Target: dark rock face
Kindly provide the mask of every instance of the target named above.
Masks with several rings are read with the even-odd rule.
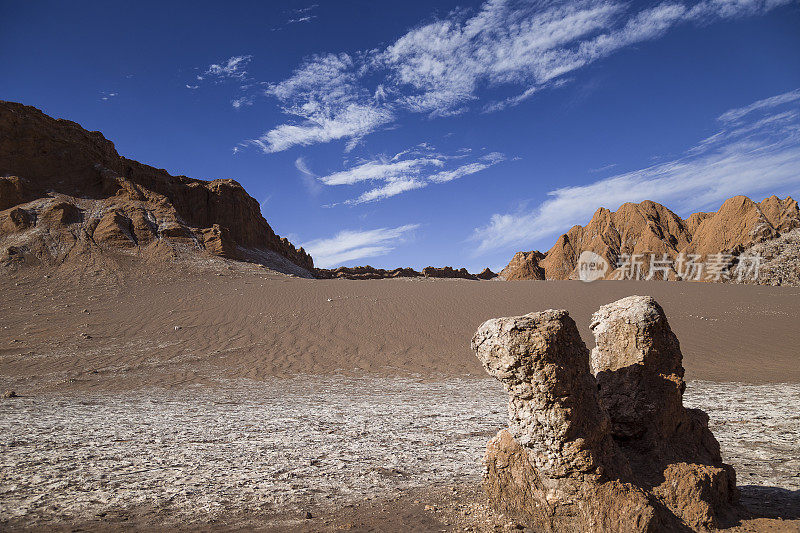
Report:
[[[464,267],[457,270],[449,266],[441,268],[429,267],[424,268],[422,273],[411,268],[397,268],[390,270],[376,268],[369,266],[359,266],[357,267],[339,267],[335,269],[315,269],[314,274],[319,279],[353,279],[357,280],[368,279],[381,279],[411,277],[449,278],[477,279],[488,280],[497,276],[488,267],[478,275],[470,274]]]
[[[721,462],[719,445],[708,428],[708,418],[702,411],[683,408],[682,401],[684,386],[681,350],[661,308],[651,297],[630,297],[601,308],[593,317],[592,327],[598,342],[590,356],[568,312],[550,310],[518,317],[492,319],[480,326],[471,344],[488,372],[502,382],[509,395],[509,429],[501,431],[487,446],[484,481],[489,500],[501,511],[541,531],[685,531],[717,527],[732,518],[738,496],[733,468]]]
[[[32,226],[34,222],[33,216],[26,210],[18,208],[9,209],[8,216],[1,227],[0,225],[0,231],[9,234],[24,230]]]
[[[448,266],[440,268],[430,266],[423,268],[422,273],[425,277],[436,278],[451,278],[472,279],[472,280],[479,279],[474,275],[469,273],[466,268],[461,268],[457,270],[452,267]]]
[[[475,276],[479,279],[484,280],[488,280],[496,278],[499,275],[495,273],[492,270],[487,267],[482,271],[478,274]]]
[[[379,269],[366,265],[368,266],[348,267],[339,267],[335,269],[315,269],[314,274],[319,279],[380,279],[406,277],[416,277],[421,276],[421,273],[411,268],[398,268],[390,270]]]
[[[0,214],[0,226],[6,227],[7,209],[17,207],[36,213],[35,224],[50,232],[63,250],[82,246],[87,249],[103,241],[107,246],[138,247],[157,241],[170,242],[175,234],[212,253],[235,259],[245,259],[262,252],[275,253],[307,271],[313,270],[313,260],[307,253],[276,235],[261,214],[259,205],[236,181],[229,179],[205,181],[179,176],[118,156],[113,144],[100,133],[87,131],[74,122],[54,119],[34,108],[20,104],[0,101]],[[44,252],[48,247],[30,243],[31,254],[47,261]],[[204,234],[218,228],[213,239],[207,240]],[[95,238],[94,233],[99,227],[102,233]]]

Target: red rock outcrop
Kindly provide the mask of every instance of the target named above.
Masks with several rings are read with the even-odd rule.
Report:
[[[777,238],[781,234],[800,226],[800,209],[797,202],[789,197],[782,200],[774,196],[757,203],[744,196],[737,196],[727,200],[715,213],[696,213],[684,220],[662,205],[651,201],[623,204],[615,213],[601,207],[586,226],[575,226],[558,238],[554,246],[544,254],[540,252],[518,252],[501,274],[506,279],[578,279],[578,260],[582,252],[591,251],[605,259],[610,266],[606,276],[610,279],[635,276],[654,279],[694,279],[698,277],[681,268],[680,258],[693,257],[694,262],[706,262],[710,257],[735,256],[754,244]],[[629,266],[625,272],[616,268],[628,257],[639,256],[638,265]],[[670,266],[665,269],[650,266],[650,258],[662,259],[666,255]],[[701,274],[700,280],[713,279]],[[733,265],[735,261],[731,257],[728,264]]]
[[[540,265],[541,260],[545,259],[545,255],[537,251],[531,251],[529,252],[517,252],[507,266],[500,272],[500,276],[507,280],[545,280],[545,270]]]
[[[484,280],[488,280],[496,278],[499,275],[495,273],[492,270],[487,267],[482,271],[478,274],[475,276],[479,279]]]
[[[721,462],[719,445],[708,428],[708,417],[702,411],[683,408],[682,399],[684,389],[681,347],[659,305],[651,298],[634,296],[604,306],[592,317],[597,346],[590,355],[567,311],[550,310],[518,317],[492,319],[480,326],[471,344],[488,373],[502,382],[509,396],[509,428],[500,432],[486,447],[484,480],[487,497],[498,510],[538,531],[573,532],[640,531],[644,532],[702,530],[730,523],[735,515],[738,496],[733,468]]]
[[[179,176],[119,156],[113,144],[100,133],[87,131],[72,121],[51,118],[35,108],[16,103],[0,101],[0,225],[5,231],[0,237],[0,249],[7,228],[13,227],[17,234],[26,228],[10,219],[21,220],[20,210],[26,212],[36,231],[27,236],[18,234],[12,239],[17,250],[14,261],[59,262],[77,250],[141,251],[151,244],[182,243],[228,258],[258,262],[288,261],[308,273],[313,269],[313,260],[307,253],[276,235],[261,214],[259,205],[236,181],[229,179],[206,181]]]

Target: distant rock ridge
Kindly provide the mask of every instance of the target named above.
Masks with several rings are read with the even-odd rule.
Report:
[[[718,211],[710,213],[696,213],[684,220],[663,205],[650,201],[623,204],[615,213],[603,207],[597,210],[587,226],[576,225],[558,238],[554,246],[544,254],[538,251],[518,252],[500,274],[506,280],[578,279],[579,275],[576,269],[581,252],[592,251],[607,261],[609,268],[605,277],[611,279],[623,277],[617,267],[625,258],[641,254],[642,263],[638,267],[645,277],[650,273],[650,257],[661,258],[666,254],[674,263],[681,254],[685,257],[696,256],[696,262],[704,262],[718,254],[733,256],[729,264],[734,265],[736,256],[755,244],[771,240],[800,226],[800,209],[797,202],[790,197],[783,199],[772,196],[758,203],[744,196],[735,196],[725,201]],[[673,264],[671,268],[655,272],[654,279],[692,279]]]
[[[1,263],[14,265],[33,263],[58,264],[74,256],[109,251],[148,256],[169,253],[172,245],[209,252],[222,257],[284,267],[295,273],[310,276],[314,268],[311,256],[275,233],[261,214],[259,203],[232,179],[201,180],[171,175],[167,172],[120,156],[111,142],[98,132],[90,132],[71,121],[51,118],[36,108],[17,103],[0,101],[0,258]]]
[[[316,278],[323,279],[350,279],[354,280],[369,279],[382,279],[408,277],[419,277],[421,273],[409,267],[405,268],[397,268],[390,270],[375,268],[366,264],[366,266],[346,267],[340,267],[333,269],[327,269],[317,268],[314,272]]]
[[[449,266],[439,268],[430,266],[426,267],[420,272],[409,267],[403,268],[397,268],[389,270],[372,267],[368,265],[353,267],[339,267],[335,269],[315,269],[314,274],[318,279],[350,279],[354,280],[367,279],[407,278],[412,277],[445,278],[455,278],[477,280],[489,280],[498,276],[488,268],[477,274],[470,274],[466,268],[455,269]]]

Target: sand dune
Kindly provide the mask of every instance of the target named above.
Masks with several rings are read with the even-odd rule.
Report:
[[[566,308],[575,319],[589,348],[594,344],[588,328],[590,315],[601,305],[631,294],[651,294],[662,304],[682,345],[688,379],[755,382],[800,382],[799,332],[800,288],[661,282],[613,282],[531,281],[509,282],[415,279],[360,281],[298,279],[242,264],[213,262],[207,268],[166,271],[122,270],[114,276],[46,277],[38,270],[2,282],[0,345],[0,386],[23,390],[119,388],[207,383],[219,377],[260,379],[270,376],[331,373],[419,374],[429,380],[441,376],[485,376],[468,343],[476,327],[486,319],[552,308]]]

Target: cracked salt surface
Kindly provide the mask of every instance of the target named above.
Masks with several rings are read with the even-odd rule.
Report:
[[[0,403],[0,521],[39,523],[43,521],[89,519],[107,512],[149,506],[163,510],[176,520],[211,520],[228,512],[259,513],[312,506],[343,505],[368,497],[392,496],[402,490],[442,482],[478,482],[481,474],[480,460],[487,440],[506,424],[506,396],[498,382],[487,379],[449,379],[435,383],[407,378],[366,378],[305,376],[292,379],[224,382],[220,387],[176,390],[157,389],[115,394],[69,394],[22,398]],[[795,410],[800,398],[800,384],[757,385],[690,382],[685,399],[687,406],[702,408],[710,413],[713,431],[722,444],[724,458],[738,469],[740,484],[770,485],[793,490],[800,488],[799,466],[800,418]]]

